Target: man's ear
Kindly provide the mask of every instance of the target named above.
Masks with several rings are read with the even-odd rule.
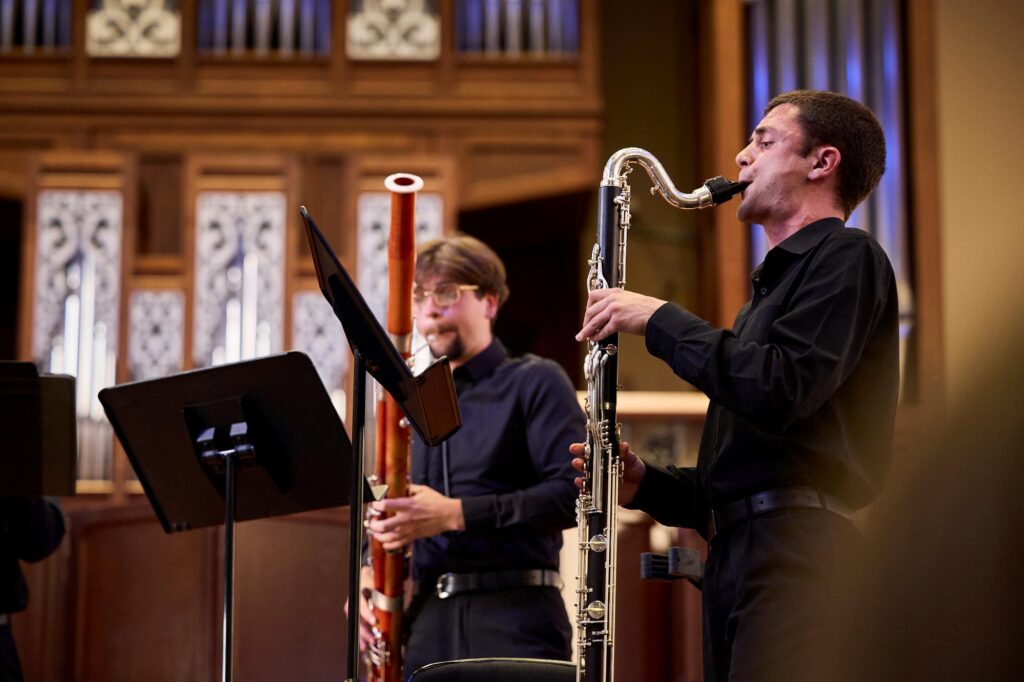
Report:
[[[493,321],[495,319],[498,309],[498,297],[494,294],[485,294],[483,298],[485,302],[485,314],[488,319]]]
[[[834,175],[841,161],[841,155],[838,149],[833,146],[820,146],[812,150],[811,155],[814,163],[808,173],[808,179],[813,181],[822,180]]]

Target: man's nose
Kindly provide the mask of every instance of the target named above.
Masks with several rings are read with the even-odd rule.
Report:
[[[736,155],[735,160],[736,164],[741,168],[746,167],[750,162],[748,151],[749,149],[749,145],[740,150],[740,152]]]

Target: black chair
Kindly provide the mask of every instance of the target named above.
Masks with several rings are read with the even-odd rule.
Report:
[[[518,658],[479,658],[439,662],[426,665],[415,672],[410,678],[410,682],[574,682],[576,678],[576,668],[573,662]]]

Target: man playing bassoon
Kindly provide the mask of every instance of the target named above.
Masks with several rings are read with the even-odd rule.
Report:
[[[583,433],[583,416],[568,376],[555,362],[532,355],[511,358],[491,328],[499,309],[508,297],[504,266],[492,249],[470,236],[456,236],[422,244],[417,259],[413,300],[416,325],[435,357],[450,358],[464,426],[443,445],[431,448],[414,438],[410,496],[373,503],[374,510],[392,515],[371,520],[368,529],[390,551],[412,546],[412,569],[416,588],[407,618],[409,636],[405,662],[406,676],[430,662],[496,656],[569,660],[571,630],[559,588],[558,561],[563,529],[574,526],[574,472],[562,453]],[[369,645],[372,612],[365,600],[360,604],[361,646]],[[372,585],[372,574],[364,567],[361,584]]]

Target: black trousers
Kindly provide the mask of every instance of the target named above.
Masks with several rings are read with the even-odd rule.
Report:
[[[864,539],[851,521],[830,512],[814,509],[791,509],[756,517],[712,539],[703,586],[703,662],[705,682],[749,682],[814,680],[830,633],[834,632],[836,586],[834,580],[839,560],[856,560],[863,548]]]
[[[9,625],[0,626],[0,682],[23,682],[22,672],[13,635]]]
[[[470,658],[493,657],[520,657],[570,661],[572,632],[560,591],[553,587],[518,587],[504,590],[458,594],[443,600],[431,593],[415,599],[411,611],[412,618],[405,662],[405,672],[407,678],[420,667],[434,662]]]

